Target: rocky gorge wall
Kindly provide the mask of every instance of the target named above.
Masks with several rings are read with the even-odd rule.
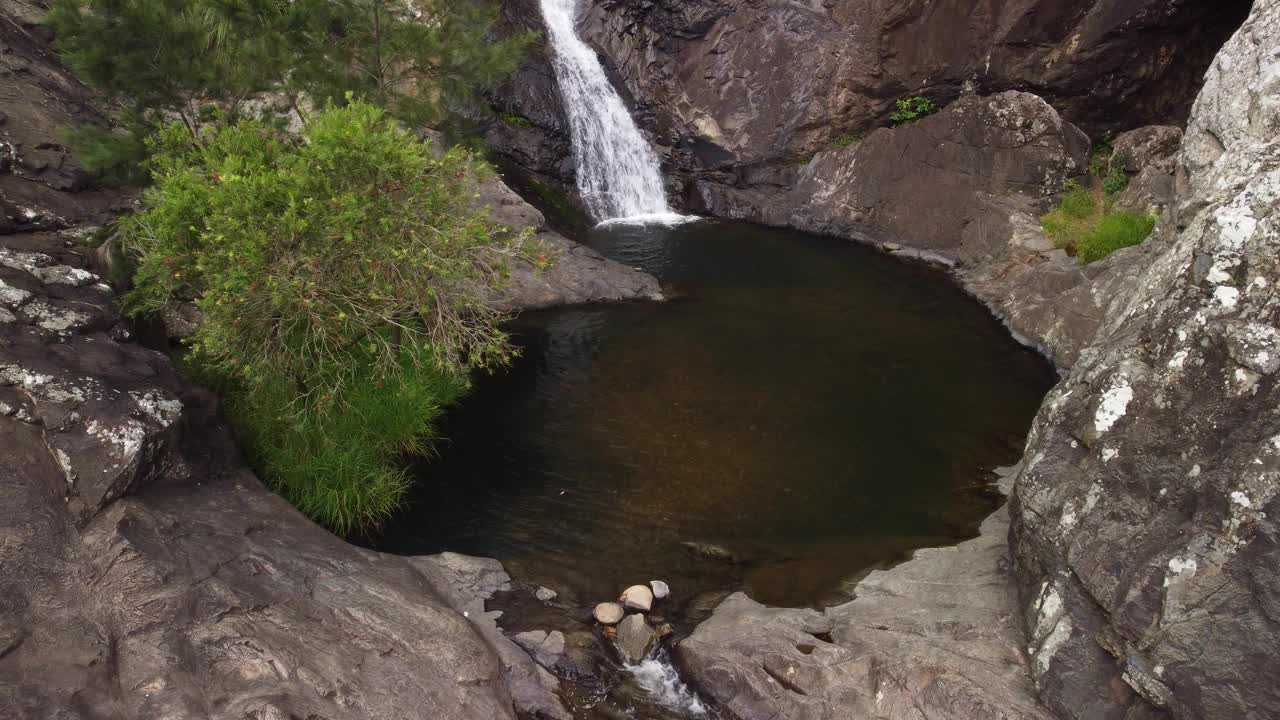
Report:
[[[1067,120],[1095,134],[1154,124],[1183,125],[1207,63],[1249,10],[1248,0],[1207,3],[1161,0],[1095,0],[1082,4],[1051,0],[994,0],[982,3],[914,0],[852,0],[797,2],[778,0],[594,0],[582,3],[581,34],[599,50],[620,89],[631,96],[638,122],[652,137],[674,182],[673,194],[693,209],[702,209],[703,188],[716,185],[767,192],[792,186],[799,167],[837,140],[865,135],[885,124],[897,98],[923,94],[944,105],[966,93],[987,95],[1014,89],[1043,96]],[[545,52],[540,52],[496,96],[501,110],[523,116],[529,123],[499,123],[489,132],[488,143],[525,167],[556,178],[570,179],[562,111]],[[508,22],[522,27],[540,29],[537,0],[504,0]]]

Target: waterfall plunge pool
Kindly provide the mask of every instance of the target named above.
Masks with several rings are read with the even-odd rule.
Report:
[[[415,463],[418,480],[407,505],[371,544],[398,554],[429,554],[447,550],[499,559],[517,581],[561,593],[549,607],[518,591],[505,600],[507,630],[556,629],[590,631],[590,609],[630,585],[662,578],[673,594],[655,610],[684,633],[730,591],[742,590],[766,605],[821,606],[847,600],[852,581],[868,570],[901,561],[912,549],[966,540],[998,503],[990,470],[1018,460],[1030,422],[1056,375],[1043,359],[1018,345],[992,316],[937,269],[898,260],[858,244],[736,223],[703,221],[675,226],[607,224],[590,232],[589,244],[616,260],[654,273],[679,296],[666,303],[579,307],[525,314],[511,326],[525,353],[507,371],[477,379],[474,391],[446,417],[438,456]],[[654,708],[628,717],[679,717]]]

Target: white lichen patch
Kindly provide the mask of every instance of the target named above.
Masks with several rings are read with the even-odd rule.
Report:
[[[22,307],[22,311],[37,327],[54,332],[66,332],[82,328],[88,325],[92,318],[88,314],[55,306],[39,298]]]
[[[11,285],[0,279],[0,307],[14,309],[26,302],[31,298],[31,293]]]
[[[1120,374],[1114,378],[1110,387],[1103,393],[1094,417],[1094,427],[1097,433],[1101,434],[1108,431],[1125,415],[1129,404],[1135,395],[1126,375]]]
[[[53,454],[56,462],[63,473],[65,479],[68,484],[73,484],[76,478],[70,457],[62,450],[58,448],[53,448]]]
[[[98,276],[82,269],[58,265],[49,267],[36,268],[31,273],[46,284],[54,284],[67,285],[79,287],[89,285],[98,281]]]
[[[140,422],[129,417],[121,425],[106,425],[95,420],[91,420],[85,425],[85,429],[88,434],[102,442],[115,447],[115,456],[124,464],[133,458],[141,449],[146,438],[146,430]]]
[[[1188,356],[1188,350],[1178,350],[1168,362],[1167,367],[1171,369],[1181,369],[1183,366]]]
[[[1078,521],[1078,517],[1074,508],[1074,503],[1069,501],[1064,506],[1062,514],[1059,523],[1059,529],[1065,533],[1072,531],[1075,527]]]
[[[1119,454],[1119,451],[1113,448],[1104,448],[1101,453],[1101,459],[1104,464],[1109,462]]]
[[[1045,582],[1033,609],[1037,619],[1028,651],[1033,657],[1037,677],[1047,672],[1054,656],[1064,642],[1071,637],[1072,625],[1069,615],[1065,613],[1062,597],[1058,589]]]
[[[1185,576],[1187,578],[1193,577],[1198,568],[1198,564],[1195,558],[1190,556],[1183,557],[1175,556],[1169,560],[1168,565],[1169,572],[1166,576],[1164,582],[1164,587],[1169,587],[1171,583]]]
[[[1222,307],[1226,309],[1234,309],[1238,303],[1240,292],[1238,289],[1230,286],[1220,285],[1215,290],[1213,296],[1215,301]]]
[[[1240,491],[1233,491],[1229,496],[1232,503],[1246,509],[1247,509],[1253,506],[1248,496],[1244,493]]]
[[[167,427],[173,424],[181,415],[183,405],[179,400],[169,398],[159,391],[155,390],[149,390],[144,392],[130,391],[129,395],[140,410],[148,417],[154,420],[163,427]]]

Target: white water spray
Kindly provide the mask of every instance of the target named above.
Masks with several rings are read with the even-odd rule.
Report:
[[[672,710],[680,711],[691,717],[702,717],[707,715],[707,709],[698,697],[681,680],[675,668],[662,659],[650,657],[635,665],[630,665],[626,668],[633,676],[637,683],[659,703]]]
[[[648,222],[671,223],[685,220],[668,206],[657,156],[642,135],[618,94],[611,85],[594,51],[578,37],[575,27],[576,0],[541,0],[541,8],[555,55],[554,66],[569,123],[575,160],[578,189],[592,214],[599,222]]]

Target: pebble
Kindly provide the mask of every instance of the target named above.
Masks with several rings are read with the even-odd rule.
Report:
[[[651,580],[650,585],[654,598],[659,599],[664,599],[670,595],[670,590],[668,585],[664,581],[658,580]]]
[[[598,604],[593,611],[593,615],[597,622],[606,625],[613,625],[621,621],[625,613],[623,607],[617,603],[609,602]]]
[[[651,610],[654,598],[654,594],[648,586],[642,585],[635,585],[626,589],[621,595],[620,600],[625,608],[646,612]]]
[[[901,249],[901,245],[897,243],[887,242],[882,244],[882,247],[887,251],[892,252],[897,251]]]
[[[558,592],[545,587],[538,587],[534,594],[537,599],[543,602],[548,602],[554,599],[558,596]]]

